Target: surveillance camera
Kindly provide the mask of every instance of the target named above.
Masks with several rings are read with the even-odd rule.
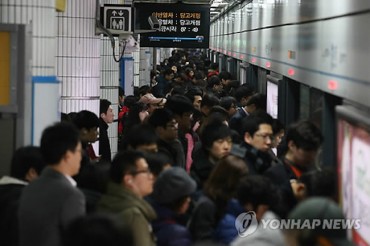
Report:
[[[148,19],[148,21],[151,27],[151,29],[156,30],[158,30],[160,27],[161,26],[157,17],[155,16],[149,16]]]

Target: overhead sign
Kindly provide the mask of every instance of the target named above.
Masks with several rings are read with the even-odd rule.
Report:
[[[189,4],[177,3],[172,4],[142,3],[134,3],[135,19],[134,32],[140,34],[140,43],[141,47],[168,47],[191,48],[209,48],[210,5]],[[151,16],[155,16],[159,23],[159,27],[153,28],[153,24],[151,20]]]
[[[132,10],[130,6],[124,5],[105,5],[102,7],[103,17],[103,26],[109,30],[112,34],[119,34],[127,32],[132,32]]]

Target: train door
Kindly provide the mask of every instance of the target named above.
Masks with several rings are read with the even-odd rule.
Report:
[[[219,60],[220,53],[216,52],[215,53],[213,57],[212,63],[216,63],[220,61]]]
[[[258,85],[257,90],[259,93],[266,94],[266,83],[267,75],[268,71],[263,68],[259,67],[258,68]]]
[[[326,155],[322,155],[322,161],[323,165],[331,166],[335,165],[336,159],[336,152],[335,154],[337,144],[336,137],[336,129],[334,126],[336,121],[335,110],[336,106],[342,104],[342,99],[336,96],[324,92],[323,98],[322,109],[323,107],[322,114],[322,126],[321,128],[324,136],[323,151]]]
[[[256,91],[258,91],[258,67],[251,64],[249,64],[249,66],[247,68],[247,84],[248,84]]]
[[[279,117],[278,113],[279,111],[279,86],[282,82],[282,76],[277,74],[274,76],[270,75],[266,75],[266,82],[264,83],[266,88],[266,112],[270,114],[273,118],[278,119]]]
[[[209,54],[209,60],[212,62],[214,62],[216,58],[216,51],[211,50]]]
[[[241,80],[239,80],[241,75],[241,69],[240,64],[241,64],[239,60],[236,60],[236,75],[235,79],[241,81],[239,82],[242,83]]]
[[[226,58],[224,54],[220,54],[218,58],[219,68],[220,73],[221,71],[225,71],[226,69]]]
[[[278,108],[278,113],[279,119],[286,127],[293,122],[298,118],[299,112],[299,108],[300,92],[299,83],[295,82],[295,81],[288,78],[284,77],[278,87],[278,103],[279,107]]]
[[[233,78],[236,76],[237,72],[237,60],[233,58],[229,57],[228,59],[227,57],[227,64],[226,71],[227,71],[232,74]]]
[[[246,83],[247,75],[247,68],[248,64],[245,62],[239,62],[239,74],[238,79],[239,79],[241,84],[245,84]]]
[[[321,131],[324,137],[324,141],[319,153],[316,163],[319,166],[332,166],[335,162],[336,158],[335,154],[336,140],[336,134],[334,125],[335,123],[335,106],[342,104],[342,99],[333,95],[326,93],[322,91],[286,78],[285,79],[288,83],[284,86],[289,88],[285,90],[287,94],[285,99],[289,102],[285,104],[286,108],[284,109],[285,119],[284,123],[287,125],[295,121],[307,119],[314,123]],[[293,101],[295,105],[291,105]],[[291,111],[295,113],[292,115]]]

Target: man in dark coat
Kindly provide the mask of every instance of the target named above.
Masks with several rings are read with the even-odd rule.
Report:
[[[111,102],[105,99],[101,99],[100,102],[100,108],[99,129],[99,153],[101,156],[101,160],[105,160],[106,161],[111,162],[111,151],[110,144],[108,136],[108,124],[112,123],[114,119],[114,115],[113,110],[111,106]]]
[[[28,185],[24,190],[21,197],[19,209],[19,222],[20,246],[31,245],[45,246],[56,245],[61,245],[61,233],[72,220],[85,214],[85,200],[83,194],[76,187],[76,182],[71,178],[79,172],[81,159],[82,147],[79,137],[79,132],[73,125],[65,123],[59,123],[45,129],[42,135],[40,149],[45,161],[48,165],[42,172],[39,178]]]
[[[18,148],[12,158],[10,176],[3,176],[0,180],[0,232],[0,240],[3,245],[18,246],[18,226],[17,215],[20,197],[23,190],[28,184],[30,182],[36,179],[40,174],[45,165],[39,147],[31,146]]]

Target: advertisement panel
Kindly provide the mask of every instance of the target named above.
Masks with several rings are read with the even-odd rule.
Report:
[[[361,227],[357,230],[352,230],[350,234],[353,240],[356,245],[366,246],[370,245],[370,183],[370,168],[369,164],[370,156],[370,128],[369,120],[364,117],[364,113],[358,112],[352,109],[341,106],[337,108],[338,117],[337,122],[337,158],[338,166],[339,188],[340,203],[343,209],[346,218],[353,219],[361,219]]]
[[[266,93],[266,101],[267,99],[266,105],[266,109],[267,113],[271,115],[274,119],[277,119],[278,117],[278,84],[275,83],[271,81],[267,80]]]

